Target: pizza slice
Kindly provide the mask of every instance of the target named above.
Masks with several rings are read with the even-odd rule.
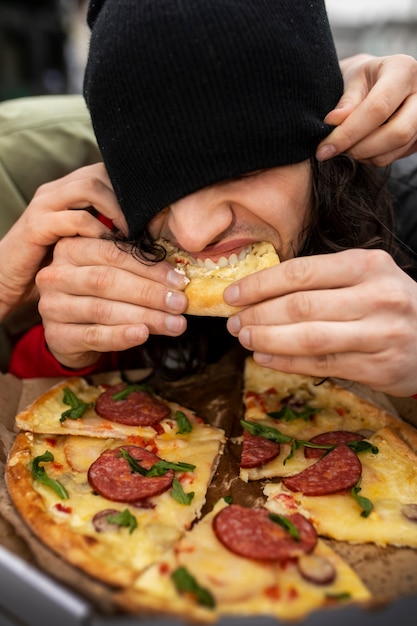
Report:
[[[354,442],[367,441],[377,431],[386,426],[391,428],[409,447],[412,451],[417,452],[417,430],[405,421],[330,380],[317,382],[312,377],[287,374],[259,366],[249,357],[245,363],[244,384],[244,399],[245,411],[242,423],[242,452],[240,476],[244,481],[287,477],[299,473],[317,460],[313,455],[304,453],[307,447],[322,447],[322,453],[334,445],[344,443],[356,451],[362,450],[361,459],[365,458],[365,450],[371,450],[372,446]]]
[[[368,590],[350,567],[317,537],[315,529],[307,519],[298,513],[286,517],[270,513],[265,507],[247,508],[220,500],[214,509],[183,536],[176,546],[138,577],[133,586],[123,590],[118,599],[121,605],[135,611],[151,610],[160,611],[162,605],[169,606],[170,614],[187,615],[188,619],[213,622],[224,616],[272,616],[283,619],[300,619],[316,609],[335,606],[354,601],[367,601],[370,597]]]
[[[58,383],[38,398],[16,416],[16,425],[19,429],[35,433],[57,435],[75,434],[99,438],[128,438],[134,436],[148,441],[156,437],[169,440],[179,439],[186,441],[211,438],[223,441],[224,431],[207,424],[192,411],[174,402],[170,402],[155,394],[152,388],[143,383],[129,384],[118,381],[111,385],[94,385],[79,377],[73,377]]]
[[[371,542],[383,546],[389,545],[417,548],[417,455],[390,427],[384,427],[368,438],[375,451],[358,456],[360,460],[351,459],[346,444],[340,444],[319,459],[307,469],[278,483],[266,485],[265,492],[268,496],[285,502],[303,511],[314,524],[319,535],[353,543]],[[319,466],[324,462],[326,467]]]
[[[162,441],[160,446],[153,440],[138,443],[137,438],[119,440],[68,435],[41,435],[22,432],[17,437],[8,458],[6,470],[6,484],[13,503],[24,520],[39,539],[65,559],[94,577],[113,586],[129,585],[142,570],[172,547],[200,514],[221,448],[221,440],[213,438],[195,440],[191,446],[182,440]]]

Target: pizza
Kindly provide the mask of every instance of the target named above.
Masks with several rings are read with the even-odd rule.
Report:
[[[246,361],[244,402],[245,410],[240,476],[243,481],[269,479],[264,492],[284,512],[299,510],[310,519],[321,536],[354,543],[372,542],[384,546],[388,545],[417,548],[417,430],[408,423],[329,380],[317,382],[312,377],[278,373],[258,366],[251,358]]]
[[[113,597],[120,610],[135,613],[167,614],[210,624],[226,616],[272,616],[283,621],[299,620],[320,609],[335,609],[353,602],[368,605],[373,596],[354,568],[332,547],[328,540],[417,548],[417,432],[411,425],[332,380],[319,381],[311,377],[283,373],[258,366],[251,357],[246,359],[243,377],[243,399],[238,438],[225,435],[232,429],[219,427],[217,414],[205,419],[181,404],[168,399],[145,383],[129,384],[118,379],[105,384],[94,384],[79,376],[63,381],[49,389],[15,417],[19,431],[6,463],[6,484],[14,506],[36,536],[62,558],[115,591]],[[236,468],[226,475],[221,469],[233,446],[239,451]],[[247,493],[254,484],[260,490],[255,502]]]
[[[228,317],[237,312],[239,308],[227,304],[223,298],[224,289],[233,282],[257,271],[271,267],[279,263],[279,258],[273,245],[268,242],[258,242],[244,248],[239,255],[233,254],[228,258],[222,257],[215,263],[209,258],[204,263],[195,259],[188,253],[177,248],[170,242],[160,238],[157,243],[163,247],[167,254],[166,258],[179,272],[184,273],[189,281],[184,291],[188,298],[189,302],[186,313],[193,315]]]

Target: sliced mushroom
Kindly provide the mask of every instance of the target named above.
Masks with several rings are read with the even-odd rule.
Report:
[[[336,570],[332,563],[323,557],[312,554],[303,554],[298,561],[298,567],[301,574],[306,580],[314,584],[323,585],[333,582],[336,576]]]
[[[410,504],[403,505],[401,509],[401,512],[404,517],[411,521],[416,522],[417,522],[417,504],[415,503],[408,503]]]
[[[361,429],[356,432],[361,435],[366,439],[368,439],[372,437],[375,433],[375,431],[370,429]]]
[[[120,510],[108,508],[110,509],[105,509],[95,514],[92,521],[94,527],[97,532],[104,532],[117,530],[121,527],[117,524],[109,522],[108,519],[111,516],[119,514]]]

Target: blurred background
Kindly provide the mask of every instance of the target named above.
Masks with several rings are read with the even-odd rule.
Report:
[[[89,35],[85,20],[87,0],[0,0],[0,101],[28,95],[76,93],[81,91],[83,70],[87,52]],[[338,52],[340,58],[360,52],[367,52],[378,55],[384,55],[402,52],[417,57],[417,0],[325,0],[335,39]]]

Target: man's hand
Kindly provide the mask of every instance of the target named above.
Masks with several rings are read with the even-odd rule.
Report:
[[[402,271],[387,253],[379,250],[365,250],[355,249],[332,254],[295,258],[241,280],[225,290],[225,299],[231,304],[248,307],[228,320],[228,328],[246,348],[254,351],[254,358],[259,364],[279,370],[322,377],[333,376],[356,381],[393,395],[405,396],[417,393],[417,284]]]
[[[335,109],[326,115],[325,122],[337,126],[321,143],[316,153],[318,160],[325,160],[341,153],[346,153],[359,160],[383,167],[398,159],[414,153],[417,148],[417,60],[410,56],[400,54],[384,57],[374,57],[364,54],[360,54],[342,61],[340,65],[343,73],[345,88],[344,94]]]
[[[42,317],[48,347],[58,361],[67,367],[78,368],[89,366],[96,362],[101,352],[119,351],[143,344],[151,333],[175,336],[182,334],[186,327],[186,319],[181,315],[187,307],[188,300],[181,290],[185,288],[185,277],[175,271],[169,263],[165,261],[153,264],[143,263],[136,259],[128,249],[124,250],[112,241],[79,237],[62,239],[56,244],[52,263],[38,272],[36,280],[40,295],[39,310]]]
[[[126,222],[120,209],[107,174],[102,164],[94,164],[80,169],[60,179],[41,186],[20,218],[2,239],[0,243],[0,320],[19,305],[34,299],[38,296],[34,280],[37,271],[45,263],[53,245],[62,237],[81,235],[89,237],[101,237],[109,228],[90,213],[91,206],[123,232],[127,232]]]

